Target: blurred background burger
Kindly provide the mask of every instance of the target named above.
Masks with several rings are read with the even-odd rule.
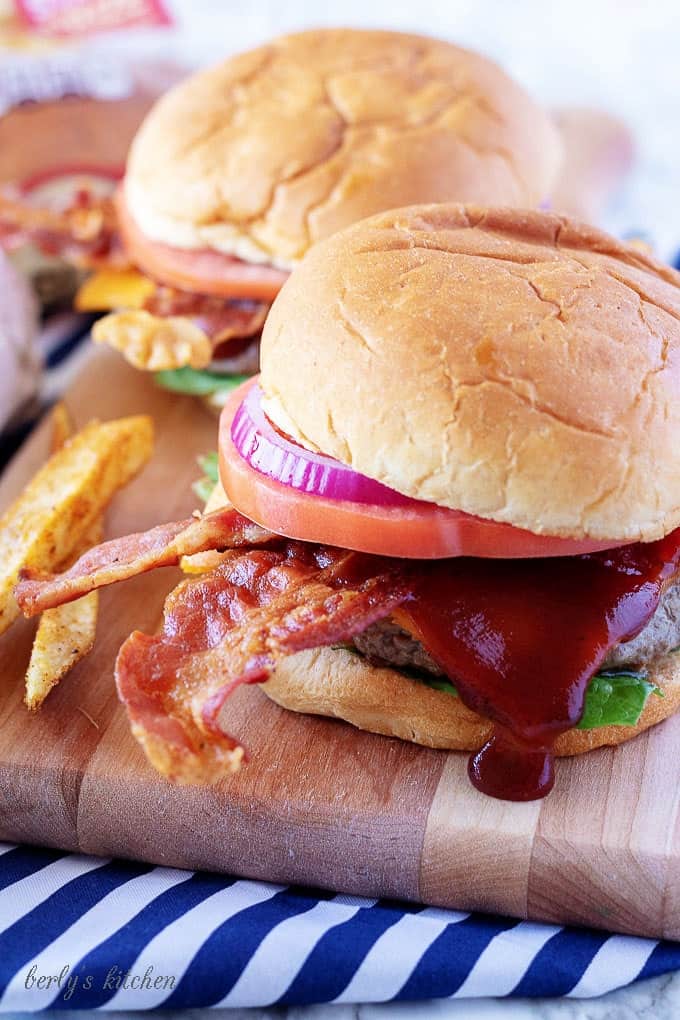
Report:
[[[643,16],[630,10],[625,19],[618,18],[613,4],[605,3],[594,9],[579,0],[567,12],[539,9],[523,0],[513,12],[494,2],[486,19],[462,4],[439,5],[425,1],[416,12],[410,4],[369,11],[351,2],[342,19],[368,29],[378,21],[403,33],[426,32],[480,51],[499,63],[552,110],[553,125],[545,128],[546,113],[524,97],[531,117],[537,116],[535,138],[546,138],[546,152],[540,152],[537,167],[530,166],[526,183],[535,183],[559,148],[562,154],[549,194],[543,193],[538,200],[549,199],[553,207],[605,224],[620,236],[648,234],[655,238],[664,257],[674,249],[678,230],[668,212],[674,184],[667,144],[672,112],[663,99],[674,91],[666,87],[676,70],[669,57],[671,35],[662,31],[660,11]],[[154,111],[140,137],[140,159],[131,159],[130,168],[141,174],[131,202],[126,189],[123,206],[128,237],[144,272],[132,271],[117,234],[118,213],[105,201],[97,230],[97,217],[76,207],[74,221],[80,236],[65,260],[38,261],[35,246],[11,254],[13,259],[28,268],[42,298],[51,306],[67,300],[80,279],[72,265],[89,261],[114,269],[107,277],[96,279],[80,294],[79,305],[90,317],[79,318],[76,336],[72,324],[53,323],[41,343],[51,367],[55,345],[71,351],[96,314],[109,308],[127,311],[129,319],[100,326],[102,338],[125,347],[128,357],[151,367],[169,366],[161,373],[166,386],[200,393],[219,404],[214,391],[224,389],[224,375],[249,373],[256,365],[259,327],[270,298],[254,292],[251,278],[247,285],[248,295],[236,296],[232,279],[229,296],[213,293],[204,272],[199,287],[171,273],[163,246],[175,257],[187,255],[195,269],[200,248],[224,262],[225,257],[260,276],[269,265],[271,292],[297,257],[294,233],[282,238],[279,217],[268,239],[260,229],[246,256],[238,239],[238,218],[250,215],[247,207],[237,206],[247,192],[254,203],[257,186],[286,176],[286,168],[247,169],[244,182],[243,157],[248,163],[248,150],[241,148],[239,166],[241,195],[225,192],[226,204],[210,213],[209,202],[199,214],[214,222],[202,222],[192,236],[190,199],[180,192],[191,187],[173,187],[174,169],[166,182],[158,171],[155,180],[160,182],[157,201],[148,184],[154,160],[144,156],[143,138],[153,137]],[[55,104],[58,111],[75,111],[84,99],[73,86],[75,66],[88,70],[88,53],[106,81],[98,87],[108,94],[96,106],[106,115],[93,118],[86,161],[96,175],[79,173],[70,185],[87,185],[78,202],[96,206],[111,184],[109,172],[99,172],[113,158],[120,173],[131,136],[153,97],[176,77],[179,64],[189,68],[221,60],[224,74],[267,49],[273,35],[324,21],[331,26],[337,19],[316,10],[312,19],[307,3],[294,3],[281,10],[231,11],[209,0],[197,5],[175,0],[162,4],[139,1],[125,8],[138,19],[123,25],[92,22],[92,9],[102,7],[82,0],[51,4],[49,8],[27,2],[17,5],[6,1],[0,13],[0,45],[4,45],[3,69],[11,62],[11,94],[37,58],[71,62],[69,97]],[[5,171],[23,204],[29,191],[36,208],[46,200],[62,204],[79,189],[62,189],[62,172],[74,167],[69,150],[73,147],[80,163],[79,142],[68,137],[57,146],[41,142],[41,131],[33,131],[29,149],[44,154],[46,163],[34,172],[18,165]],[[37,125],[37,108],[31,102],[1,106],[9,125]],[[207,96],[218,71],[201,75],[180,89],[191,111],[192,96]],[[291,149],[290,122],[294,106],[279,120],[270,121],[271,133],[279,146],[285,136],[287,157],[303,157]],[[641,138],[635,172],[623,191],[619,187],[632,160],[632,144],[626,121]],[[580,29],[586,23],[599,40],[597,67],[583,62],[592,47],[592,39]],[[390,178],[384,204],[430,198],[427,194],[397,196]],[[314,238],[336,225],[321,213],[312,217]],[[179,98],[160,105],[158,116],[170,127]],[[201,165],[186,156],[177,179],[190,186],[192,169]],[[353,175],[357,191],[344,212],[361,211],[359,175]],[[171,193],[180,213],[175,222],[162,207]],[[63,388],[64,376],[51,373],[47,396]],[[486,201],[519,201],[500,196],[451,194]],[[110,107],[119,108],[120,125],[108,130]],[[133,101],[126,90],[132,76],[141,102]],[[173,141],[166,139],[161,153],[173,161]],[[482,116],[477,126],[467,125],[468,139],[484,129]],[[177,138],[191,138],[191,124],[178,127]],[[256,140],[257,126],[250,125],[241,139]],[[399,100],[400,117],[415,118],[414,104],[404,111]],[[139,323],[139,310],[147,312],[140,328],[132,328],[129,313]],[[207,126],[210,102],[195,118]],[[149,356],[161,319],[161,341]],[[644,91],[633,87],[642,75],[649,84]],[[255,146],[248,166],[262,161]],[[510,82],[508,95],[523,94],[517,85]],[[239,50],[241,55],[225,61],[225,53]],[[147,183],[139,168],[147,158]],[[213,168],[212,187],[219,189],[218,176]],[[490,67],[484,57],[476,57],[479,67]],[[282,205],[277,205],[275,218],[286,215]],[[49,95],[43,94],[40,108],[50,104]],[[194,366],[210,356],[210,362],[201,369]],[[518,28],[530,24],[532,32],[523,34]],[[340,223],[340,204],[332,216]],[[34,22],[26,23],[25,12],[30,11]],[[510,79],[494,69],[499,81]],[[128,85],[120,81],[123,66]],[[177,354],[185,361],[177,370]],[[309,57],[312,77],[315,55]],[[443,50],[461,52],[442,43]],[[103,12],[113,18],[113,7]],[[306,137],[312,125],[303,125]],[[62,237],[62,250],[70,244]],[[564,109],[566,102],[579,105]]]
[[[67,206],[61,221],[32,231],[37,243],[58,245],[100,269],[78,292],[75,305],[82,311],[118,310],[95,326],[93,337],[118,349],[137,368],[162,372],[161,381],[170,388],[205,394],[224,391],[226,375],[257,370],[257,342],[269,305],[294,266],[314,242],[374,212],[416,201],[473,200],[517,206],[535,206],[551,196],[562,157],[560,136],[550,117],[499,68],[482,56],[436,39],[390,32],[331,29],[286,36],[230,59],[181,83],[156,104],[134,139],[114,208],[91,193],[89,204]]]

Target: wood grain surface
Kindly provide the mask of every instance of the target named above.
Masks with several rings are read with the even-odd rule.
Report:
[[[357,894],[402,897],[439,905],[596,926],[624,932],[680,938],[680,720],[677,716],[626,745],[558,763],[555,791],[543,802],[515,805],[484,798],[466,781],[465,756],[433,751],[357,731],[342,722],[297,716],[280,709],[255,688],[241,689],[228,704],[227,726],[242,738],[252,757],[242,772],[212,788],[175,788],[153,773],[130,734],[112,682],[116,650],[132,628],[153,632],[159,624],[163,599],[179,578],[179,571],[165,568],[103,592],[96,648],[53,692],[39,712],[31,716],[22,705],[23,679],[36,623],[21,620],[0,639],[0,838],[140,859],[179,867],[216,869],[251,877],[316,885]],[[215,447],[215,421],[194,401],[164,393],[109,352],[94,352],[66,400],[78,423],[145,411],[154,416],[157,430],[156,454],[142,476],[117,496],[106,517],[109,538],[186,514],[196,505],[189,486],[197,474],[195,455]],[[41,425],[0,479],[0,511],[13,497],[47,454],[48,427]]]

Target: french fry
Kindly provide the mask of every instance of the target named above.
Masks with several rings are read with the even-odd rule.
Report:
[[[100,517],[116,490],[130,481],[151,456],[153,441],[153,425],[149,416],[137,416],[104,423],[92,422],[52,455],[0,520],[0,635],[20,613],[13,592],[22,566],[38,570],[50,570],[68,561],[76,552],[88,531]]]
[[[25,705],[31,710],[38,709],[53,687],[92,649],[95,640],[99,601],[99,593],[94,591],[77,600],[46,611],[42,614],[34,640],[25,682]],[[80,555],[89,548],[101,542],[103,535],[103,522],[100,516],[85,536],[76,555]]]
[[[98,593],[94,592],[71,604],[55,608],[42,614],[34,640],[25,682],[25,704],[31,710],[38,709],[51,690],[75,664],[91,650],[95,641],[99,599]],[[55,405],[52,414],[51,452],[55,452],[63,447],[74,431],[73,423],[65,404],[61,401]],[[78,557],[91,546],[101,542],[103,535],[103,520],[100,516],[88,531],[76,553]],[[69,561],[63,567],[71,566]]]
[[[50,445],[50,449],[51,453],[55,453],[63,447],[74,431],[73,424],[70,414],[66,406],[62,401],[54,405],[52,412],[52,433]]]

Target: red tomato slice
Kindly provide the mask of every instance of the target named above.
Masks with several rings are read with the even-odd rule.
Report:
[[[235,298],[272,301],[289,275],[286,271],[264,264],[246,262],[232,256],[208,249],[183,249],[150,240],[135,223],[126,207],[122,187],[116,192],[116,205],[120,231],[126,251],[137,266],[162,283],[182,289],[199,293]]]
[[[231,438],[231,422],[250,381],[233,392],[222,411],[219,429],[219,464],[221,481],[230,500],[239,511],[255,522],[285,537],[399,558],[430,559],[464,556],[495,558],[520,558],[576,555],[611,547],[617,543],[567,539],[536,535],[528,531],[431,504],[417,502],[411,507],[387,507],[334,500],[298,491],[261,474],[250,466],[236,450]]]

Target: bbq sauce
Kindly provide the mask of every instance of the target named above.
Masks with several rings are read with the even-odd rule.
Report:
[[[665,581],[675,574],[680,562],[680,528],[661,540],[581,556],[528,560],[453,559],[420,565],[412,583],[413,596],[400,609],[418,638],[456,687],[465,705],[494,722],[494,733],[481,750],[471,757],[468,770],[472,782],[480,791],[498,798],[516,801],[539,799],[550,791],[554,781],[553,743],[559,735],[577,724],[582,714],[587,684],[613,646],[635,636],[648,622],[658,605]]]

